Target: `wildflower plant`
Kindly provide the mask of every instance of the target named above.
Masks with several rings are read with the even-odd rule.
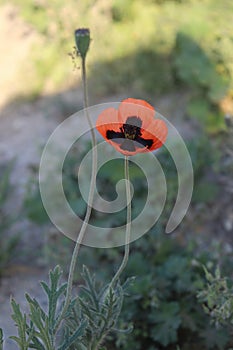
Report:
[[[86,69],[86,60],[90,42],[90,30],[85,28],[75,30],[75,58],[80,56],[84,99],[84,116],[89,128],[92,143],[90,181],[88,185],[88,190],[86,211],[77,237],[77,220],[72,227],[75,233],[73,237],[75,244],[71,260],[67,282],[63,281],[61,268],[57,266],[49,274],[49,282],[40,282],[47,297],[47,307],[42,306],[36,299],[26,293],[26,298],[29,308],[29,314],[22,312],[19,304],[12,298],[11,303],[13,312],[12,316],[19,334],[10,338],[17,343],[20,350],[34,349],[41,350],[91,350],[104,349],[105,341],[112,332],[121,332],[126,333],[132,331],[131,327],[118,329],[123,302],[129,287],[135,278],[133,276],[122,283],[121,276],[128,262],[130,242],[139,237],[132,231],[141,230],[141,218],[137,221],[132,220],[132,191],[130,183],[130,168],[129,157],[136,155],[147,157],[147,153],[162,147],[167,138],[168,130],[167,123],[159,117],[155,117],[156,112],[148,102],[142,100],[130,98],[124,100],[117,106],[100,109],[94,126],[88,104]],[[115,273],[109,281],[100,285],[96,283],[95,276],[90,273],[87,266],[82,266],[82,284],[76,292],[73,287],[75,269],[79,260],[79,254],[82,243],[88,245],[88,238],[98,241],[101,236],[101,229],[94,228],[89,224],[95,199],[96,192],[95,187],[98,168],[98,157],[104,156],[97,153],[98,148],[95,127],[102,136],[124,159],[124,206],[126,210],[126,224],[122,226],[116,246],[124,245],[124,253],[122,261]],[[41,162],[41,169],[49,169],[46,173],[46,181],[51,180],[47,186],[43,188],[43,170],[40,175],[41,194],[44,205],[51,219],[51,210],[55,215],[55,221],[60,223],[56,226],[69,225],[70,221],[66,219],[66,215],[61,215],[60,197],[58,203],[54,200],[57,189],[62,184],[60,179],[56,180],[54,173],[49,173],[52,162],[55,158],[54,148],[48,140]],[[188,174],[186,168],[191,164],[187,154],[185,146],[182,142],[179,151],[173,154],[176,161],[177,171],[186,171],[186,175],[179,178],[180,193],[186,193],[186,197],[179,195],[174,209],[168,232],[178,224],[184,216],[191,198],[192,186],[192,168]],[[149,202],[149,207],[154,218],[156,210],[153,206],[155,202],[162,202],[161,207],[158,211],[158,216],[162,209],[165,199],[158,188],[164,184],[164,179],[158,172],[157,177],[158,198],[153,195],[153,202]],[[66,138],[66,133],[62,133],[63,129],[58,127],[58,139],[57,148],[60,147],[61,138]],[[145,222],[146,229],[141,234],[147,231],[155,221],[153,220],[149,225]],[[51,193],[55,196],[49,200],[49,205],[45,198]],[[114,231],[112,227],[109,234],[118,233],[118,228]],[[79,121],[78,130],[85,124]],[[46,158],[48,149],[52,157]],[[180,213],[175,221],[178,206]],[[104,247],[114,246],[114,240],[110,244]],[[168,144],[168,149],[174,151],[172,146]],[[187,178],[190,186],[186,190]],[[0,346],[3,341],[0,332]],[[146,166],[145,160],[140,161]],[[57,153],[60,157],[60,149]],[[186,167],[183,166],[186,159]],[[73,128],[75,134],[77,129]],[[67,233],[64,228],[62,232]]]
[[[94,194],[94,186],[95,182],[97,165],[96,140],[93,126],[87,110],[88,104],[85,62],[90,40],[90,33],[88,29],[79,29],[75,31],[75,36],[77,48],[77,54],[81,56],[85,114],[91,130],[92,144],[93,148],[92,159],[92,175],[87,208],[84,220],[72,256],[68,279],[67,283],[61,283],[61,279],[62,271],[58,265],[49,275],[50,279],[49,284],[41,281],[41,285],[48,298],[48,306],[46,311],[37,300],[26,294],[26,298],[29,306],[30,312],[27,317],[21,310],[19,305],[13,298],[11,302],[13,312],[12,316],[18,330],[18,336],[11,337],[18,345],[19,349],[25,350],[31,348],[40,350],[44,349],[48,350],[57,349],[61,350],[70,349],[100,349],[106,337],[111,330],[116,330],[118,318],[120,314],[126,287],[127,284],[121,285],[119,279],[120,273],[125,266],[126,258],[125,259],[111,282],[104,286],[99,290],[97,289],[94,276],[91,276],[87,267],[83,267],[83,271],[82,276],[85,284],[81,287],[81,292],[78,296],[72,297],[72,289],[74,276],[74,272],[80,248],[91,213]],[[128,221],[130,221],[130,210],[128,210]],[[128,177],[128,169],[126,166],[126,174]],[[126,251],[126,256],[128,255],[128,247]]]
[[[198,292],[197,297],[199,302],[201,303],[206,314],[210,316],[212,323],[217,327],[229,327],[232,334],[233,330],[233,289],[231,281],[226,277],[221,275],[219,267],[218,266],[213,274],[204,267],[204,270],[206,279],[206,283],[203,287],[203,289]]]

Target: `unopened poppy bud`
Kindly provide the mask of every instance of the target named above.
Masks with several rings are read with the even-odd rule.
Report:
[[[90,40],[90,30],[87,28],[80,28],[75,30],[75,37],[76,47],[79,54],[81,55],[82,59],[85,59],[87,53],[89,48]]]

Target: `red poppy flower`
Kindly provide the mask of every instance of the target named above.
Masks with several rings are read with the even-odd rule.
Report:
[[[97,119],[96,127],[99,132],[104,138],[108,142],[118,151],[127,156],[139,153],[149,152],[159,148],[164,144],[167,136],[167,126],[163,120],[154,118],[155,112],[154,108],[150,104],[145,101],[136,99],[129,98],[122,101],[118,109],[109,108],[100,113]]]

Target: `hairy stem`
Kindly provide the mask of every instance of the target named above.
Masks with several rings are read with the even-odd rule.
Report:
[[[111,284],[110,285],[113,289],[115,285],[121,274],[125,268],[126,267],[129,255],[130,236],[131,234],[131,193],[130,184],[129,167],[129,163],[128,158],[129,157],[125,156],[124,169],[125,169],[126,189],[127,210],[127,217],[126,230],[125,243],[125,247],[124,256],[121,264],[112,280]]]
[[[82,61],[82,70],[83,96],[83,101],[85,109],[85,115],[87,119],[90,128],[92,141],[92,170],[90,188],[88,199],[87,207],[85,217],[81,228],[74,248],[70,265],[69,272],[67,287],[66,295],[64,305],[62,311],[56,325],[55,333],[57,331],[66,312],[70,303],[72,294],[72,290],[73,282],[75,267],[77,263],[77,260],[80,249],[88,224],[91,214],[94,196],[95,185],[97,170],[97,156],[96,139],[94,130],[91,119],[88,112],[88,98],[87,87],[86,70],[85,57]]]
[[[131,193],[130,184],[129,167],[129,163],[127,155],[125,158],[124,167],[125,172],[126,188],[127,213],[126,231],[125,240],[125,247],[124,256],[121,264],[113,278],[110,284],[110,288],[114,288],[121,274],[125,268],[126,267],[129,255],[129,250],[131,231]],[[99,340],[98,338],[94,343],[90,348],[92,350],[99,350],[102,343],[108,332],[104,332],[101,336]]]

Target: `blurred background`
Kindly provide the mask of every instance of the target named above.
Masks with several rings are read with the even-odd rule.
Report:
[[[206,284],[202,264],[213,271],[219,265],[223,275],[232,278],[233,210],[233,22],[233,0],[70,0],[66,2],[59,0],[47,2],[43,0],[0,0],[0,124],[0,325],[8,335],[15,332],[10,316],[9,296],[13,295],[25,307],[24,292],[29,291],[43,301],[45,297],[38,287],[38,280],[46,277],[49,268],[60,263],[66,276],[73,245],[52,226],[43,209],[39,194],[38,171],[40,156],[47,138],[59,123],[82,107],[82,91],[79,66],[80,62],[76,61],[76,69],[71,58],[74,45],[73,33],[76,28],[89,27],[91,32],[91,44],[87,59],[87,67],[90,105],[133,97],[147,100],[178,129],[185,140],[193,162],[195,185],[191,206],[183,222],[170,237],[163,234],[167,218],[174,204],[177,191],[177,175],[173,161],[165,149],[158,155],[167,179],[168,195],[164,212],[159,221],[149,234],[132,244],[131,256],[125,276],[137,275],[138,277],[124,308],[123,320],[127,323],[134,322],[134,332],[126,337],[121,335],[109,340],[109,349],[228,349],[233,346],[232,334],[233,330],[229,325],[217,329],[198,301],[197,294]],[[87,143],[82,148],[74,146],[68,154],[64,167],[64,188],[71,205],[81,217],[85,212],[85,205],[77,188],[76,170],[78,162],[91,146]],[[120,262],[121,249],[103,250],[83,247],[81,261],[92,268],[99,280],[110,277]],[[110,199],[114,197],[113,187],[123,174],[118,172],[119,162],[110,163],[101,168],[98,183],[100,192]],[[133,212],[136,216],[143,206],[147,191],[142,171],[131,165],[131,177],[135,188]],[[114,217],[103,216],[93,212],[92,219],[97,225],[113,225],[124,221],[125,215],[124,210]],[[9,341],[9,350],[15,349]],[[100,268],[96,272],[97,260]]]

